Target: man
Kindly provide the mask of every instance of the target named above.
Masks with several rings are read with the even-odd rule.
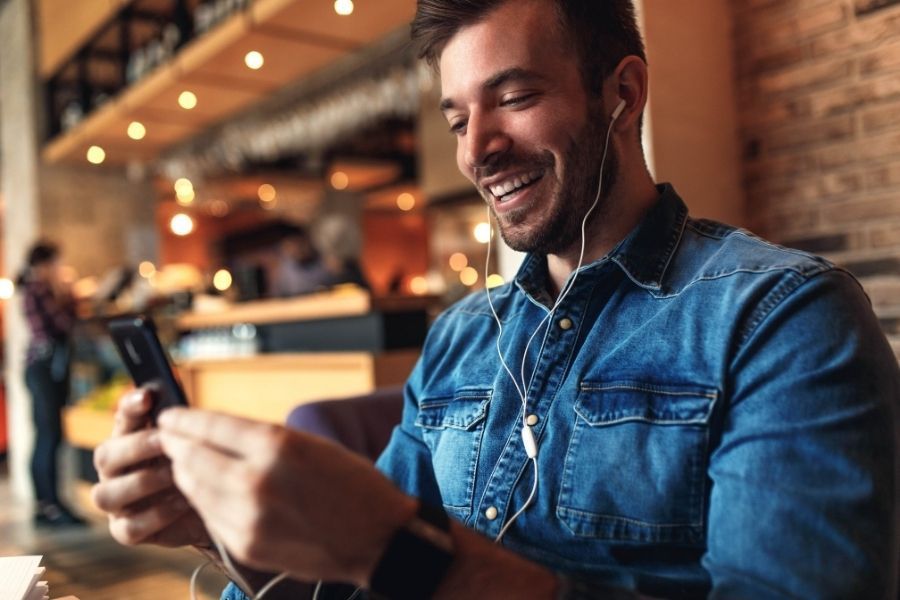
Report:
[[[529,253],[513,284],[463,300],[436,320],[407,388],[404,416],[378,466],[390,482],[364,462],[326,442],[271,426],[198,411],[171,410],[160,419],[160,431],[141,429],[149,398],[140,392],[122,403],[115,435],[96,452],[101,481],[93,497],[110,515],[111,532],[123,543],[192,544],[210,553],[212,533],[258,589],[276,571],[302,581],[343,581],[396,598],[712,597],[894,597],[897,550],[896,493],[897,366],[860,287],[849,275],[818,258],[779,248],[726,225],[691,219],[671,185],[654,186],[645,166],[638,134],[647,96],[647,70],[631,4],[626,0],[420,0],[413,34],[441,75],[443,111],[458,142],[457,164],[487,201],[508,244]],[[172,465],[129,471],[132,465],[166,454]],[[454,519],[450,525],[421,505],[440,506]],[[272,595],[293,597],[278,585]]]

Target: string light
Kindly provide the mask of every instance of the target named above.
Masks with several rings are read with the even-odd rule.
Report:
[[[178,103],[182,108],[186,110],[190,110],[196,107],[198,102],[197,96],[193,92],[185,90],[179,95],[178,99]]]
[[[230,288],[233,280],[230,272],[225,269],[220,269],[214,274],[213,281],[214,286],[218,291],[223,292]]]
[[[137,121],[132,121],[127,128],[127,133],[128,137],[134,140],[141,140],[145,137],[146,133],[146,128],[141,122]]]
[[[175,214],[170,221],[170,230],[176,235],[182,237],[186,236],[193,232],[195,225],[193,219],[188,215],[183,213]]]
[[[474,227],[473,232],[474,237],[479,243],[486,244],[490,241],[491,235],[492,233],[490,224],[486,222],[481,222]]]
[[[354,9],[354,4],[352,0],[335,0],[334,9],[337,14],[341,16],[348,16],[353,13]]]
[[[466,255],[462,253],[457,252],[452,255],[449,260],[449,265],[453,271],[460,272],[468,266],[468,259]]]
[[[88,150],[86,156],[88,161],[93,164],[97,165],[101,164],[105,161],[106,155],[105,151],[100,146],[92,145]]]
[[[405,192],[398,195],[396,202],[399,209],[403,211],[410,211],[415,207],[416,201],[414,196],[407,192]]]
[[[252,70],[257,70],[261,68],[264,64],[264,56],[259,52],[254,50],[247,53],[244,58],[245,65]]]

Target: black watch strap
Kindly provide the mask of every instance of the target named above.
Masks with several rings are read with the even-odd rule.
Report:
[[[396,532],[389,542],[373,573],[371,580],[371,591],[379,596],[392,600],[425,600],[432,597],[443,579],[453,560],[453,544],[450,532],[450,519],[442,508],[420,503],[416,516]]]

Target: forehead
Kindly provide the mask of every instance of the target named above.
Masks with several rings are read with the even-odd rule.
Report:
[[[564,80],[578,74],[577,61],[571,44],[563,36],[557,10],[552,0],[508,0],[480,21],[459,30],[447,43],[440,57],[440,72],[443,96],[450,97],[463,94],[480,85],[497,73],[513,68],[524,69],[551,79]]]

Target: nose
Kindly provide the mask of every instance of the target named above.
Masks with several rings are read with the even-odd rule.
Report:
[[[500,156],[509,149],[511,142],[510,138],[504,131],[499,121],[488,114],[480,112],[473,112],[469,117],[466,127],[466,134],[460,140],[463,161],[469,171],[489,166]]]

